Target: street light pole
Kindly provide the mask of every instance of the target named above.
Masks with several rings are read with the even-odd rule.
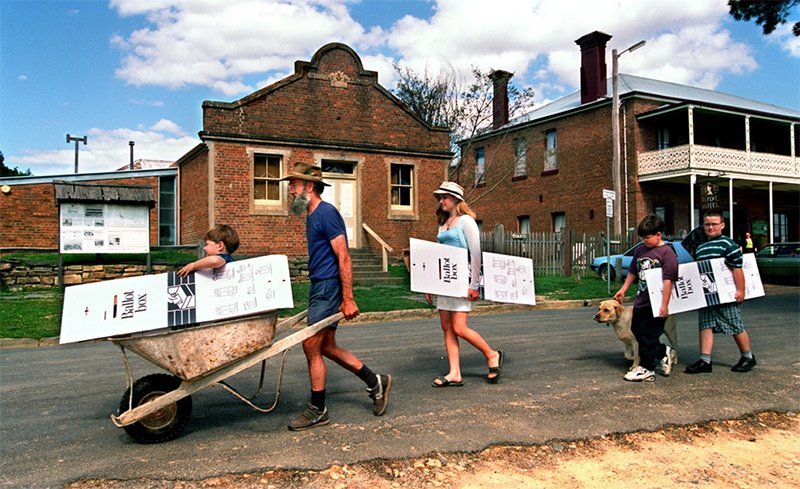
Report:
[[[620,148],[619,112],[618,63],[618,58],[623,54],[627,52],[631,52],[645,45],[646,41],[642,40],[635,44],[618,53],[616,49],[612,49],[612,161],[612,171],[613,189],[616,195],[614,202],[615,233],[619,236],[622,234],[622,215],[621,217],[622,199]]]
[[[83,142],[84,145],[86,145],[88,140],[88,136],[78,137],[74,137],[67,133],[66,136],[66,143],[75,142],[75,153],[74,166],[74,170],[77,175],[78,172],[78,160],[79,146],[79,142]]]

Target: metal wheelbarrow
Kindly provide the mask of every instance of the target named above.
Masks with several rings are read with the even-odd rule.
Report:
[[[289,349],[345,316],[338,313],[274,342],[275,338],[305,318],[307,310],[278,323],[276,311],[259,315],[174,331],[117,336],[108,339],[121,349],[128,377],[128,388],[122,397],[118,414],[111,416],[112,423],[125,430],[127,434],[139,443],[160,443],[176,438],[188,424],[192,408],[191,395],[209,386],[218,385],[259,412],[271,412],[277,405],[283,371],[283,361],[280,367],[276,396],[271,408],[261,408],[252,402],[262,391],[267,360],[283,352],[284,358]],[[258,391],[248,399],[228,384],[224,380],[261,362],[261,373]],[[173,374],[151,374],[134,381],[126,353],[127,349]]]

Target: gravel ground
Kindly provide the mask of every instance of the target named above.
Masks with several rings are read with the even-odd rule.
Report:
[[[571,441],[553,440],[543,445],[527,446],[495,446],[477,453],[443,453],[421,458],[374,461],[352,465],[334,466],[322,471],[267,471],[244,474],[233,474],[198,480],[83,480],[64,486],[70,489],[101,488],[131,489],[140,488],[192,489],[201,488],[303,488],[338,489],[423,488],[434,487],[486,489],[491,488],[532,487],[539,489],[573,488],[616,489],[620,487],[684,487],[716,489],[735,488],[796,488],[800,475],[800,418],[794,413],[765,412],[744,419],[715,421],[706,424],[668,427],[658,431],[607,435],[601,438]]]

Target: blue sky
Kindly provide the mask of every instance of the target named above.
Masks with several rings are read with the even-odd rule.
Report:
[[[546,103],[578,90],[580,55],[575,39],[597,29],[613,36],[608,46],[609,68],[611,48],[623,49],[644,38],[648,45],[620,58],[620,72],[716,90],[797,110],[800,104],[800,42],[790,34],[788,24],[766,38],[755,23],[735,22],[728,14],[726,0],[386,0],[139,0],[31,1],[0,0],[0,148],[8,166],[32,170],[35,175],[73,173],[74,143],[66,144],[65,135],[88,136],[88,145],[80,145],[80,172],[115,170],[129,161],[129,140],[135,140],[135,159],[175,160],[200,142],[197,134],[202,128],[201,104],[205,100],[233,101],[292,73],[294,60],[307,60],[324,44],[335,41],[350,45],[361,57],[365,68],[378,71],[380,83],[390,89],[395,85],[394,64],[435,72],[444,64],[467,74],[471,66],[512,71],[516,85],[534,88],[537,105]],[[800,11],[794,10],[791,21],[800,20]]]

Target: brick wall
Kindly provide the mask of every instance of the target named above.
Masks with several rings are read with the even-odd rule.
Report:
[[[208,165],[209,151],[205,149],[192,155],[188,160],[181,162],[180,169],[178,173],[178,202],[179,244],[194,244],[203,237],[206,231],[210,228],[208,210],[209,193],[208,184]]]
[[[517,231],[517,216],[530,216],[531,232],[552,232],[552,213],[564,213],[568,227],[578,232],[596,232],[605,228],[605,202],[602,196],[602,189],[612,189],[610,115],[608,106],[524,128],[484,141],[474,142],[467,152],[459,177],[467,190],[468,200],[487,230],[501,222],[508,230]],[[527,150],[527,177],[513,178],[514,156],[514,139],[525,138]],[[546,131],[557,130],[557,171],[545,171]],[[481,147],[485,150],[485,185],[473,189],[475,159],[474,150]]]

